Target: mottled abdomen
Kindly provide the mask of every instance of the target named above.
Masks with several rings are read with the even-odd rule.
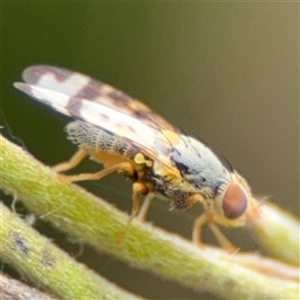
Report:
[[[101,162],[106,166],[113,165],[119,163],[123,161],[133,161],[135,156],[139,152],[136,148],[120,138],[112,134],[89,123],[79,121],[75,121],[70,123],[65,127],[69,138],[73,143],[78,145],[79,147],[83,149],[96,160]]]

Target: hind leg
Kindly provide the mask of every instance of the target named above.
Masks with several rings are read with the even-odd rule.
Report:
[[[84,149],[79,149],[69,160],[55,165],[51,167],[52,170],[58,173],[64,172],[74,168],[82,162],[83,160],[87,155],[86,151],[82,150]]]
[[[99,180],[108,175],[114,172],[118,171],[122,171],[126,172],[129,176],[133,176],[135,172],[134,168],[130,162],[123,162],[108,167],[98,172],[94,173],[84,173],[76,175],[61,175],[61,177],[62,181],[67,182],[72,182],[90,180]]]

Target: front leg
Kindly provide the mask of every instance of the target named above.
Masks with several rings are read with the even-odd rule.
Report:
[[[211,230],[221,246],[224,249],[231,253],[237,252],[238,250],[225,236],[220,230],[217,226],[213,218],[213,212],[209,210],[209,205],[205,202],[203,202],[203,205],[205,212],[201,215],[195,220],[192,235],[192,239],[194,244],[202,248],[204,244],[203,245],[202,238],[202,227],[203,227],[206,222]]]
[[[204,213],[202,214],[195,220],[192,233],[192,240],[194,244],[201,248],[204,246],[202,239],[202,228],[206,222],[211,230],[221,246],[221,247],[229,252],[237,252],[238,250],[225,236],[220,230],[217,226],[214,219],[214,212],[207,201],[203,197],[202,195],[197,194],[188,198],[188,203],[193,204],[197,202],[201,202],[204,209]]]

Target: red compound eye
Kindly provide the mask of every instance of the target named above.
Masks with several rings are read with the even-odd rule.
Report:
[[[235,219],[241,216],[245,211],[247,207],[247,204],[248,200],[246,195],[244,191],[239,185],[232,183],[228,186],[228,187],[224,195],[222,205],[224,215],[229,219]]]

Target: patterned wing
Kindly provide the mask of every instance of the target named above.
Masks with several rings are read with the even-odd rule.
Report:
[[[23,73],[23,78],[26,83],[15,83],[15,87],[41,102],[50,106],[64,114],[89,123],[106,130],[124,139],[138,147],[141,151],[155,160],[160,160],[165,164],[173,147],[180,141],[180,132],[173,126],[159,115],[152,111],[149,107],[107,84],[95,80],[83,74],[55,67],[42,65],[27,68]]]
[[[94,79],[86,75],[65,69],[46,65],[40,65],[36,66],[32,66],[24,70],[22,77],[26,83],[32,85],[62,93],[72,98],[86,99],[90,101],[97,102],[103,105],[110,107],[115,110],[119,111],[137,118],[143,120],[147,125],[155,128],[157,125],[161,128],[176,131],[178,130],[171,124],[152,110],[146,105],[139,101],[135,100],[121,91],[107,84]]]

